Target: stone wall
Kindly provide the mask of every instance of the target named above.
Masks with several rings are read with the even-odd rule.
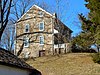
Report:
[[[43,15],[42,18],[39,14],[39,13],[41,10],[35,7],[32,7],[18,22],[16,25],[16,35],[19,36],[16,41],[16,53],[19,51],[23,43],[23,39],[25,36],[29,38],[30,40],[29,47],[25,48],[24,46],[23,49],[23,50],[21,54],[21,57],[25,57],[25,55],[28,55],[30,57],[38,57],[39,55],[39,51],[44,50],[45,50],[45,53],[46,55],[51,54],[53,43],[53,39],[52,41],[53,37],[53,34],[52,36],[53,28],[52,30],[53,24],[52,17],[44,11],[42,11]],[[44,36],[44,45],[40,45],[39,42],[39,36]],[[40,22],[44,22],[44,29],[43,31],[39,31],[39,24]],[[25,24],[29,24],[29,33],[26,33],[25,35]],[[26,15],[28,15],[28,17],[26,20]]]

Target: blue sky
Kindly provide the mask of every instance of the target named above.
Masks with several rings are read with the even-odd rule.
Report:
[[[76,36],[78,33],[79,35],[79,33],[81,30],[80,25],[81,27],[81,24],[78,18],[78,14],[81,13],[82,13],[87,16],[89,11],[89,10],[83,5],[87,3],[83,0],[62,0],[61,2],[60,0],[60,4],[61,6],[59,7],[64,8],[60,11],[66,11],[64,14],[63,20],[64,19],[63,23],[65,24],[73,31],[72,36]],[[38,0],[39,2],[43,2],[43,1],[47,3],[49,6],[50,8],[51,6],[52,10],[55,10],[56,4],[56,0]]]

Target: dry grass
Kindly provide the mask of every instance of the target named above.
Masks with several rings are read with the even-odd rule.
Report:
[[[27,61],[26,62],[35,68],[42,72],[43,75],[100,75],[100,65],[93,62],[91,57],[90,54],[84,53],[69,53],[71,54],[61,55],[59,56],[61,57],[55,56],[51,56],[36,58],[34,62],[32,59],[31,59]]]

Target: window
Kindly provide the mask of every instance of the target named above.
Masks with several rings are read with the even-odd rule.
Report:
[[[40,41],[40,45],[44,45],[44,37],[42,36],[41,35],[39,39]]]
[[[26,24],[25,27],[25,31],[26,33],[29,32],[29,24]]]
[[[40,17],[43,17],[43,12],[41,11],[39,11],[38,14]]]
[[[39,30],[42,31],[44,30],[44,22],[41,22],[39,25]]]
[[[26,19],[30,18],[28,14],[26,14],[25,19]]]
[[[25,36],[24,41],[24,47],[29,47],[29,38],[26,38]]]

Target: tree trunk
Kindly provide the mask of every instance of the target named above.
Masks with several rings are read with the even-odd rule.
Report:
[[[3,26],[0,31],[0,43],[1,41],[1,40],[4,30],[6,27],[7,26]]]
[[[23,50],[24,43],[23,43],[20,48],[20,49],[17,54],[17,56],[19,56]]]

